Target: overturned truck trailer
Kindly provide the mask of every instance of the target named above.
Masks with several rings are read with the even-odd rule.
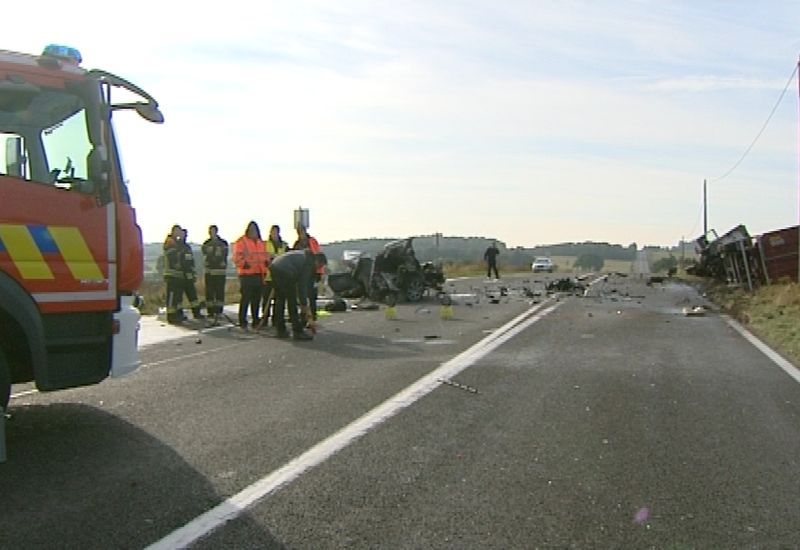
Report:
[[[700,260],[691,271],[695,274],[731,283],[746,285],[751,290],[758,284],[773,284],[783,280],[798,281],[798,265],[800,261],[798,253],[798,240],[800,228],[795,226],[771,232],[752,238],[744,225],[739,225],[717,239],[715,232],[699,238],[695,241]],[[709,235],[715,238],[709,239]]]
[[[711,240],[708,235],[717,235],[713,232],[696,239],[695,244],[700,259],[691,272],[697,275],[740,284],[746,284],[751,291],[759,278],[758,267],[754,259],[752,239],[744,225],[739,225],[718,238]]]
[[[756,239],[756,249],[762,274],[762,279],[765,284],[772,284],[784,280],[798,282],[798,269],[800,269],[800,226],[793,226],[760,235]]]

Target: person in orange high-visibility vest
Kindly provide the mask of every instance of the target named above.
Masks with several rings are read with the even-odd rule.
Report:
[[[322,252],[321,247],[317,239],[309,234],[306,227],[299,223],[296,228],[297,234],[297,239],[292,247],[293,250],[303,250],[308,249],[314,254],[318,254]],[[309,280],[308,297],[309,307],[313,322],[317,320],[317,284],[321,281],[325,271],[325,265],[317,265],[315,268],[315,276]]]
[[[243,330],[248,331],[247,312],[250,307],[252,327],[257,327],[259,322],[260,305],[263,292],[263,282],[269,260],[258,226],[255,221],[250,221],[247,227],[245,234],[236,241],[233,246],[233,260],[239,276],[241,297],[239,308],[239,325]]]

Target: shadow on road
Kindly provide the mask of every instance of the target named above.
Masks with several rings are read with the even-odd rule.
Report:
[[[158,540],[223,500],[208,480],[170,447],[133,425],[98,408],[81,404],[53,404],[12,407],[13,419],[7,422],[8,462],[0,465],[0,548],[140,548]],[[245,517],[238,520],[252,523],[247,527],[258,547],[283,547],[269,532]]]
[[[332,339],[336,345],[328,346],[319,346],[317,350],[341,357],[356,359],[389,359],[406,357],[423,353],[418,344],[410,343],[396,343],[391,341],[395,333],[387,333],[385,337],[381,338],[358,333],[354,333],[334,331],[326,331],[318,335],[318,339],[328,338]]]

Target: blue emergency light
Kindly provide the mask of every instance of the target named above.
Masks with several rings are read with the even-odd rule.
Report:
[[[63,45],[55,44],[49,44],[44,49],[42,56],[51,57],[77,65],[79,65],[82,61],[82,57],[79,51],[75,48]]]

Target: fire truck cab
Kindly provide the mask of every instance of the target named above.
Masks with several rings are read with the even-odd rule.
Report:
[[[40,392],[97,383],[109,376],[125,374],[138,366],[137,341],[139,314],[134,305],[143,274],[143,251],[141,233],[129,196],[112,127],[112,114],[131,109],[150,122],[164,122],[157,103],[150,95],[129,82],[108,72],[82,69],[80,53],[73,48],[50,45],[38,56],[0,50],[0,415],[7,409],[12,383],[34,382]],[[112,102],[112,96],[124,96],[125,102]]]

